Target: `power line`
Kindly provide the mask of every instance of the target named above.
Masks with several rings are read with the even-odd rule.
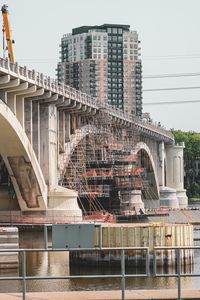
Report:
[[[181,104],[185,104],[196,103],[200,103],[200,99],[198,100],[186,100],[176,101],[172,101],[156,102],[143,102],[143,105],[147,106],[150,105],[166,105]]]
[[[196,72],[197,73],[185,73],[169,74],[161,74],[149,75],[143,76],[143,79],[147,79],[162,78],[167,78],[174,77],[172,78],[176,77],[178,78],[179,77],[185,77],[196,76],[200,76],[200,73]]]
[[[143,89],[143,92],[153,92],[162,91],[166,91],[181,90],[185,90],[196,89],[200,89],[200,86],[196,86],[192,87],[180,87],[168,88],[152,89]]]
[[[200,57],[199,53],[195,54],[179,54],[171,55],[155,56],[142,56],[142,60],[168,60],[185,59],[199,59]]]

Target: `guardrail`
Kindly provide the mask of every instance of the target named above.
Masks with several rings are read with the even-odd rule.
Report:
[[[13,249],[15,250],[7,249],[1,249],[0,252],[18,252],[21,256],[21,274],[18,276],[8,276],[10,277],[2,276],[1,275],[0,280],[21,280],[22,284],[22,299],[26,300],[27,291],[26,286],[28,280],[35,280],[68,279],[83,279],[106,278],[121,278],[121,299],[125,300],[125,293],[126,289],[125,282],[126,278],[141,277],[173,277],[177,278],[178,300],[181,300],[181,278],[186,277],[200,277],[200,274],[182,273],[181,270],[181,256],[182,251],[187,250],[191,250],[200,249],[200,246],[192,246],[190,247],[154,247],[153,252],[153,274],[150,273],[150,256],[148,247],[126,247],[106,248],[108,247],[88,248],[52,249]],[[120,274],[112,275],[79,275],[57,276],[28,276],[26,268],[26,254],[29,252],[62,252],[62,251],[66,252],[73,251],[121,251],[121,270]],[[125,251],[136,250],[144,251],[145,255],[145,273],[130,274],[126,274],[125,265]],[[176,269],[175,273],[157,273],[157,251],[166,251],[168,250],[174,250],[176,254]]]
[[[148,130],[163,136],[172,142],[175,140],[171,132],[166,130],[165,128],[161,126],[157,123],[149,122],[142,120],[134,115],[128,114],[122,110],[113,106],[111,106],[106,103],[102,104],[98,98],[95,98],[72,87],[60,82],[57,80],[43,74],[34,70],[30,70],[25,66],[23,67],[18,65],[18,63],[12,64],[8,59],[0,58],[0,68],[5,69],[7,73],[20,78],[20,76],[22,80],[26,80],[32,83],[34,82],[37,86],[43,87],[59,94],[66,97],[70,97],[71,99],[76,100],[81,103],[97,109],[101,109],[105,108],[108,113],[113,116],[130,123],[135,124],[139,127],[141,127],[146,130]]]

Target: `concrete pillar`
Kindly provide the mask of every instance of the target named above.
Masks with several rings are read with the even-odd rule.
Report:
[[[144,204],[141,198],[141,190],[133,190],[129,191],[121,191],[120,208],[120,210],[121,212],[126,214],[127,215],[132,214],[135,212],[133,211],[139,212],[140,209],[144,210]]]
[[[49,104],[51,105],[45,104],[41,104],[40,107],[40,159],[40,163],[44,176],[46,183],[49,187],[50,188],[58,185],[57,168],[57,110],[54,104]]]
[[[16,116],[22,127],[24,128],[24,96],[20,95],[19,95],[17,96],[16,97]]]
[[[65,143],[70,141],[70,130],[71,132],[70,127],[70,113],[66,112],[65,113]]]
[[[31,144],[32,144],[32,101],[27,99],[24,104],[24,110],[25,114],[24,119],[25,125],[24,123],[25,129],[25,131]]]
[[[10,108],[14,115],[15,114],[16,116],[16,95],[12,93],[7,93],[7,104],[9,108]]]
[[[157,163],[157,172],[159,185],[160,187],[164,187],[165,185],[165,146],[163,140],[160,144],[159,142],[158,148]]]
[[[161,179],[162,187],[166,186],[165,185],[165,162],[164,164],[165,156],[165,151],[164,142],[161,142],[161,162],[162,166]]]
[[[38,101],[33,101],[32,104],[32,142],[33,148],[39,163],[40,165],[40,106]]]
[[[59,116],[58,120],[59,124],[59,152],[62,153],[63,153],[65,148],[64,149],[65,139],[65,112],[63,110],[59,110],[58,112]]]
[[[183,150],[185,146],[184,143],[179,143],[181,144],[168,146],[166,148],[166,185],[171,188],[176,189],[176,192],[179,203],[179,208],[183,208],[187,207],[188,203],[188,199],[186,194],[186,190],[184,188],[184,169],[183,154]]]

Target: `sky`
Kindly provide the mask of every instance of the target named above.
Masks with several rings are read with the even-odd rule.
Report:
[[[84,25],[100,25],[106,23],[129,24],[132,30],[137,30],[141,44],[141,56],[143,68],[143,112],[149,112],[153,120],[159,122],[168,129],[177,129],[200,132],[199,114],[200,110],[200,103],[159,104],[165,102],[200,100],[200,76],[181,76],[177,77],[145,78],[151,75],[176,74],[200,73],[200,20],[199,16],[200,8],[200,0],[100,0],[31,0],[8,0],[0,4],[8,4],[12,30],[16,60],[19,64],[43,73],[54,78],[56,73],[55,69],[59,58],[59,46],[62,35],[71,32],[72,28]],[[151,89],[178,88],[181,87],[196,87],[195,89],[156,91],[147,91]],[[160,103],[155,105],[147,104],[156,102]],[[1,47],[0,48],[0,55],[3,55]]]

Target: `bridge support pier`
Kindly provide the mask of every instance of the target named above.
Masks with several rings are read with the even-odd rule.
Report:
[[[57,186],[49,191],[48,194],[48,207],[47,212],[52,210],[52,211],[57,213],[55,214],[61,215],[66,218],[66,222],[77,222],[82,221],[82,212],[78,205],[77,199],[78,195],[77,191],[72,190],[59,186]]]
[[[184,171],[183,154],[183,150],[185,147],[184,143],[178,143],[180,144],[168,146],[166,149],[166,183],[167,187],[169,187],[176,190],[176,195],[178,200],[179,208],[187,208],[188,204],[188,199],[186,194],[186,190],[184,188]]]
[[[163,207],[163,206],[165,207],[177,209],[179,208],[179,201],[177,197],[177,194],[176,189],[175,189],[168,187],[160,187],[160,206]]]
[[[141,198],[141,190],[134,190],[130,191],[125,191],[121,192],[121,196],[120,207],[121,212],[127,215],[134,213],[132,212],[134,211],[139,212],[140,209],[144,210],[144,204]]]

